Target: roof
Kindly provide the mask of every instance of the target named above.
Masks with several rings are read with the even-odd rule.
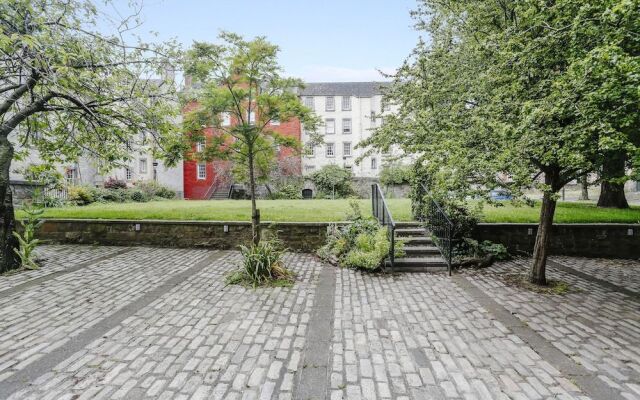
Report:
[[[305,83],[305,87],[300,91],[300,95],[305,96],[342,96],[346,95],[358,97],[370,97],[381,94],[381,88],[389,86],[390,82],[320,82],[316,83]]]

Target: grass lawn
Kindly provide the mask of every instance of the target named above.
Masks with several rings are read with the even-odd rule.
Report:
[[[213,201],[192,201],[173,200],[169,201],[156,201],[145,203],[113,203],[45,209],[44,218],[129,219],[192,220],[240,221],[250,221],[250,201],[231,200]],[[344,221],[350,209],[349,200],[263,200],[258,202],[262,221],[303,222]],[[627,210],[599,209],[591,203],[559,203],[557,208],[555,222],[564,223],[601,222],[640,223],[640,206]],[[485,207],[483,222],[537,222],[539,217],[538,207],[517,207],[507,204],[501,207]],[[388,199],[388,203],[395,221],[411,221],[410,199]],[[371,205],[370,200],[358,200],[363,212],[369,213]],[[18,211],[18,218],[23,215]]]

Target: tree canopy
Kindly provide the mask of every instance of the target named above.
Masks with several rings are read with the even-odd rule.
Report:
[[[420,155],[435,190],[460,199],[482,196],[486,198],[491,190],[497,187],[506,188],[517,197],[521,197],[525,188],[537,187],[545,193],[531,280],[544,284],[544,263],[557,192],[567,183],[597,169],[611,151],[622,152],[638,163],[637,135],[640,124],[640,35],[640,5],[637,0],[539,1],[423,0],[414,14],[418,27],[429,35],[429,42],[420,42],[399,70],[387,95],[387,101],[398,104],[400,112],[388,118],[366,144],[383,149],[396,144],[408,153]]]
[[[254,243],[259,241],[259,217],[255,203],[255,188],[257,179],[261,176],[267,176],[276,158],[275,151],[279,146],[299,149],[300,145],[297,139],[277,133],[273,122],[283,123],[295,119],[299,120],[304,129],[314,135],[318,121],[313,112],[302,104],[298,97],[298,91],[303,85],[299,79],[284,77],[277,59],[279,48],[261,36],[248,41],[235,33],[223,32],[219,35],[220,43],[195,42],[186,53],[184,71],[193,81],[192,89],[187,91],[183,99],[185,110],[183,128],[190,143],[207,141],[204,151],[190,156],[200,160],[230,159],[236,165],[236,169],[246,170],[252,201],[252,222]],[[206,131],[212,128],[214,132],[207,137]]]
[[[127,145],[143,132],[154,140],[158,149],[166,149],[170,160],[175,161],[180,154],[175,151],[179,133],[173,128],[176,105],[175,89],[172,80],[161,79],[165,72],[174,70],[178,52],[174,43],[151,44],[136,40],[135,33],[141,22],[137,18],[140,6],[134,1],[130,2],[132,9],[130,17],[111,19],[90,0],[5,0],[0,3],[0,198],[2,202],[3,232],[0,245],[3,257],[0,272],[13,266],[10,231],[14,228],[9,185],[9,169],[13,158],[35,150],[46,164],[75,160],[81,155],[92,156],[105,161],[106,169],[131,156]],[[19,145],[19,153],[14,151],[14,145]]]

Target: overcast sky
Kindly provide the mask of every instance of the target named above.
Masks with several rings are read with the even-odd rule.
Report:
[[[228,30],[249,37],[263,35],[281,48],[280,62],[290,76],[301,78],[309,82],[320,81],[356,81],[383,80],[377,69],[392,72],[403,61],[417,42],[418,33],[414,31],[409,13],[417,5],[415,0],[174,0],[145,0],[142,16],[144,24],[140,30],[144,32],[155,31],[160,39],[176,38],[187,47],[195,40],[215,41],[220,30]],[[129,0],[115,0],[122,11]]]

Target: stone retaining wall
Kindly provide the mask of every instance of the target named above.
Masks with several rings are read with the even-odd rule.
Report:
[[[45,221],[37,237],[56,243],[73,243],[115,245],[139,245],[173,247],[204,247],[224,249],[236,248],[240,244],[249,244],[251,237],[251,225],[247,222],[175,221],[147,220],[143,221],[123,220],[52,219]],[[558,255],[621,258],[640,258],[640,224],[556,224],[553,229],[552,246],[552,253]],[[328,223],[306,223],[302,222],[282,223],[272,223],[266,222],[262,224],[263,235],[277,231],[278,235],[291,250],[306,252],[316,251],[326,240]],[[532,253],[537,229],[537,224],[478,224],[473,236],[479,240],[489,240],[506,245],[512,253]]]
[[[557,255],[615,258],[640,258],[640,224],[554,224],[552,233],[551,253]],[[497,243],[501,243],[508,247],[509,251],[516,254],[523,253],[529,254],[533,252],[537,230],[537,224],[529,224],[507,223],[502,224],[490,223],[482,223],[477,226],[473,234],[474,238],[481,240],[489,240]]]
[[[223,249],[237,248],[241,244],[249,244],[251,240],[251,225],[247,222],[174,221],[146,220],[142,221],[122,220],[106,220],[52,219],[45,221],[38,233],[39,238],[55,243],[69,243],[131,246],[136,245],[171,247],[205,247]],[[262,228],[263,235],[277,231],[279,238],[283,240],[288,248],[295,251],[312,252],[326,241],[327,223],[263,223]]]

